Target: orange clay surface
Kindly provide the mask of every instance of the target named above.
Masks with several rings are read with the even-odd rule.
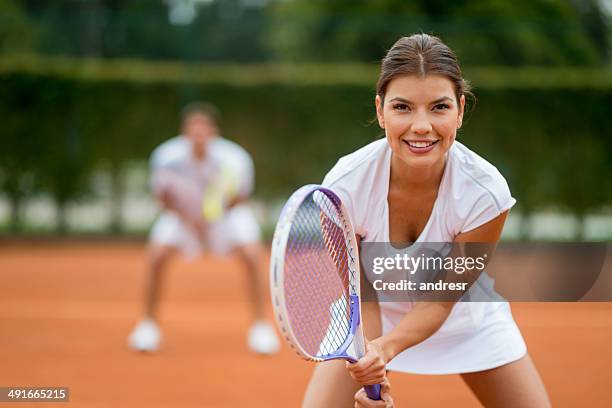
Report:
[[[71,394],[71,403],[19,404],[0,403],[0,408],[7,406],[133,407],[298,407],[313,365],[301,360],[284,345],[280,355],[266,358],[250,354],[246,346],[245,335],[249,325],[249,310],[243,297],[245,282],[236,260],[206,257],[192,263],[177,259],[167,277],[160,319],[165,338],[164,349],[157,354],[143,355],[128,350],[125,339],[139,317],[145,269],[144,246],[139,244],[0,243],[0,386],[69,386]],[[556,407],[612,407],[612,303],[554,304],[523,304],[513,304],[514,314]],[[479,404],[458,376],[417,376],[391,373],[393,392],[398,407],[473,407]]]

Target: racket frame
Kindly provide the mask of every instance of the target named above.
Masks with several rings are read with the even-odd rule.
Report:
[[[272,300],[275,317],[283,337],[300,357],[308,361],[321,362],[336,359],[343,359],[354,363],[365,354],[365,342],[361,325],[360,280],[359,257],[354,230],[346,209],[339,197],[330,189],[314,184],[310,184],[302,187],[293,193],[283,208],[276,227],[272,243],[272,256],[270,266],[270,279]],[[349,272],[349,297],[351,316],[349,334],[339,349],[341,353],[315,357],[305,351],[298,341],[291,327],[285,301],[284,285],[284,257],[289,235],[297,212],[305,198],[316,191],[323,193],[338,206],[343,223],[342,229],[347,247],[352,249],[352,261],[347,259]],[[356,358],[346,353],[351,344],[354,344]]]

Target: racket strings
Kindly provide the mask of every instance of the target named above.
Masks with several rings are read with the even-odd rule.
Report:
[[[345,233],[343,218],[336,205],[323,193],[316,191],[303,201],[297,211],[290,230],[285,261],[285,288],[286,298],[292,300],[287,303],[288,315],[296,338],[304,350],[311,356],[320,357],[334,353],[342,346],[350,333],[351,315],[349,287],[354,270],[355,256],[347,250],[347,237]]]
[[[315,200],[321,209],[320,216],[321,231],[327,252],[336,269],[335,271],[341,283],[342,293],[342,310],[337,302],[332,306],[331,315],[332,322],[342,322],[336,331],[335,323],[331,325],[334,339],[345,339],[348,331],[350,331],[350,323],[351,313],[349,297],[350,269],[346,241],[343,222],[337,208],[327,196],[319,192],[321,198]],[[337,344],[333,343],[334,350],[328,351],[328,355],[339,347],[343,343]]]
[[[321,204],[321,223],[324,240],[338,270],[343,272],[343,276],[347,278],[346,282],[352,293],[357,293],[357,289],[355,286],[357,276],[356,254],[353,253],[355,245],[349,245],[349,241],[355,237],[349,237],[346,232],[348,228],[345,220],[335,203],[321,192],[317,193],[326,198]]]

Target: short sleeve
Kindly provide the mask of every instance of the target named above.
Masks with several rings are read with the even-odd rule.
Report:
[[[152,153],[149,160],[150,170],[173,167],[179,167],[185,163],[189,159],[191,152],[190,148],[191,144],[179,136],[170,139],[155,148]]]
[[[469,201],[464,201],[464,205],[458,208],[458,216],[463,222],[459,232],[464,233],[473,230],[487,223],[514,206],[516,200],[512,197],[507,184],[503,178],[498,179],[494,189],[480,184],[479,189],[474,189],[474,195],[471,195]]]
[[[378,139],[350,154],[342,157],[337,162],[324,178],[322,184],[336,193],[342,201],[347,211],[355,233],[365,240],[374,238],[382,229],[383,224],[380,217],[383,213],[386,202],[389,164],[391,152],[385,139]]]
[[[240,180],[238,190],[238,194],[243,197],[247,197],[251,195],[254,189],[255,179],[255,170],[253,161],[249,154],[244,150],[241,155],[239,166],[239,176]]]
[[[333,191],[341,200],[347,212],[356,234],[362,237],[365,237],[365,231],[362,220],[363,217],[359,217],[359,210],[356,206],[353,197],[354,193],[354,184],[352,189],[349,188],[348,177],[338,177],[338,166],[342,164],[339,162],[325,177],[322,183],[323,186]]]
[[[253,160],[246,150],[236,143],[221,137],[217,137],[210,145],[210,159],[214,161],[215,165],[221,172],[222,182],[232,193],[244,198],[250,197],[254,189],[255,179],[255,172]]]
[[[159,175],[162,169],[167,168],[167,161],[164,155],[164,144],[156,148],[152,153],[149,160],[149,186],[154,194],[157,194],[159,191]]]
[[[161,167],[163,164],[163,160],[161,152],[160,146],[153,150],[152,154],[150,155],[149,162],[149,166],[151,171],[155,170],[157,168]]]
[[[453,236],[473,230],[489,222],[511,208],[517,202],[512,196],[507,182],[503,176],[496,167],[459,142],[455,142],[450,150],[447,168],[443,177],[444,187],[444,195],[449,198],[445,202],[447,229],[450,235]]]

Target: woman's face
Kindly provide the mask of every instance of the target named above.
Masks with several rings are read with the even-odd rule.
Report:
[[[443,161],[446,153],[450,148],[455,139],[457,129],[461,126],[465,102],[464,96],[457,102],[455,95],[453,83],[445,76],[437,75],[430,75],[423,77],[412,75],[406,75],[392,79],[387,85],[383,103],[380,96],[376,96],[377,117],[380,125],[385,131],[387,140],[395,156],[408,166],[418,168],[431,167]]]

